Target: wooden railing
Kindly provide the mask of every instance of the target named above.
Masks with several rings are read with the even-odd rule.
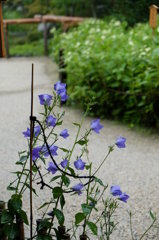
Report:
[[[74,26],[84,21],[84,18],[78,17],[59,16],[52,15],[48,15],[40,16],[38,15],[33,18],[17,19],[15,19],[3,20],[4,30],[5,38],[6,56],[9,57],[9,52],[8,33],[8,25],[15,24],[33,24],[44,23],[44,53],[47,57],[48,53],[48,36],[47,25],[46,25],[48,22],[61,23],[63,31],[67,31],[70,27]]]

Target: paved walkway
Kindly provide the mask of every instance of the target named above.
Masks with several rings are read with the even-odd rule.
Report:
[[[105,120],[101,122],[104,126],[100,134],[92,134],[90,146],[90,159],[93,161],[94,167],[97,167],[104,156],[109,145],[113,144],[117,136],[121,135],[127,138],[127,145],[126,149],[115,149],[99,174],[106,183],[110,186],[114,184],[122,186],[123,191],[127,192],[131,197],[127,204],[120,203],[121,208],[119,212],[119,230],[111,240],[126,240],[131,239],[130,234],[128,216],[125,210],[131,210],[136,213],[133,220],[135,233],[142,233],[146,225],[150,223],[148,212],[150,208],[159,215],[159,189],[158,185],[159,181],[159,136],[155,135],[148,136],[148,135],[135,132],[119,124]],[[30,92],[31,64],[34,63],[35,67],[35,74],[34,111],[35,115],[39,112],[40,108],[38,101],[37,95],[41,93],[51,93],[54,83],[58,80],[57,67],[47,58],[12,58],[8,60],[0,59],[0,184],[1,190],[0,195],[0,199],[4,200],[8,198],[9,194],[6,190],[6,188],[12,178],[11,171],[15,171],[16,168],[14,163],[18,160],[18,151],[24,150],[26,146],[26,142],[22,135],[22,131],[24,131],[28,125],[29,121],[30,107]],[[65,108],[66,112],[64,126],[68,128],[70,133],[70,143],[73,139],[75,128],[70,122],[79,122],[83,113],[79,110],[69,108]],[[66,212],[71,212],[72,216],[75,209],[82,200],[82,195],[78,200],[74,200],[75,197],[70,200]],[[154,229],[146,239],[151,239],[155,240],[159,239],[159,233]],[[29,198],[27,194],[24,200],[25,208],[28,209]],[[84,129],[89,126],[91,119],[87,118],[84,124]],[[41,202],[47,198],[47,192],[41,196]],[[34,206],[38,206],[40,200],[35,200]],[[68,222],[71,221],[71,217],[68,217]]]

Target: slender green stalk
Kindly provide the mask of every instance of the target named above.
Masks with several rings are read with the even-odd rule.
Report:
[[[108,157],[112,151],[110,148],[107,154],[99,166],[94,173],[93,176],[95,176],[95,175],[99,170],[107,159]]]
[[[142,235],[139,240],[143,239],[143,238],[146,234],[153,226],[156,221],[156,218],[155,218],[152,223]]]

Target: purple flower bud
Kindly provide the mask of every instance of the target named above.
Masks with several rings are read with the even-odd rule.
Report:
[[[53,174],[55,174],[57,170],[58,170],[56,166],[53,162],[49,162],[49,167],[46,169]]]
[[[117,139],[115,144],[116,144],[118,148],[125,148],[126,146],[125,147],[126,138],[119,136]]]
[[[68,160],[66,159],[61,162],[61,166],[64,168],[66,168],[68,164]]]
[[[54,145],[50,145],[52,146],[49,146],[50,151],[52,156],[57,156],[58,155],[56,151],[58,150],[58,147]],[[46,146],[44,146],[42,150],[42,152],[44,155],[44,157],[48,157],[49,155],[49,154],[48,150]]]
[[[52,98],[52,96],[47,94],[42,94],[40,95],[39,96],[40,104],[42,105],[46,105],[50,106]]]
[[[69,135],[68,130],[67,129],[63,129],[65,130],[61,131],[60,136],[64,138],[65,140]]]
[[[92,120],[91,123],[91,128],[94,132],[99,133],[100,129],[104,128],[102,127],[104,126],[100,124],[100,119],[94,119],[96,120]]]
[[[78,158],[80,159],[77,159],[74,163],[75,168],[78,170],[84,170],[84,169],[86,163],[81,160],[83,159]]]
[[[118,199],[126,203],[129,198],[130,198],[129,195],[125,194],[127,193],[122,193],[119,197]]]
[[[111,187],[110,191],[113,196],[120,196],[122,194],[122,190],[121,192],[120,186],[111,186]]]
[[[50,115],[46,118],[46,122],[47,126],[52,126],[53,128],[56,124],[56,118],[55,118],[51,115]]]
[[[82,183],[80,183],[78,184],[73,186],[72,189],[74,191],[78,193],[78,195],[81,195],[82,193],[81,189],[82,190],[84,186]]]

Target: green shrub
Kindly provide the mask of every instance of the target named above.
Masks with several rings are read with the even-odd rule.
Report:
[[[52,42],[53,57],[57,62],[59,49],[64,49],[65,62],[66,64],[68,91],[72,102],[80,102],[83,106],[91,100],[95,98],[95,104],[93,108],[94,115],[104,117],[123,120],[129,123],[133,123],[148,126],[155,127],[159,127],[159,110],[158,106],[159,94],[159,39],[158,37],[159,27],[153,40],[152,35],[152,31],[147,24],[138,24],[135,28],[126,30],[127,26],[125,22],[123,23],[113,20],[108,23],[100,20],[90,20],[84,22],[76,29],[64,34],[54,33],[54,38]]]

